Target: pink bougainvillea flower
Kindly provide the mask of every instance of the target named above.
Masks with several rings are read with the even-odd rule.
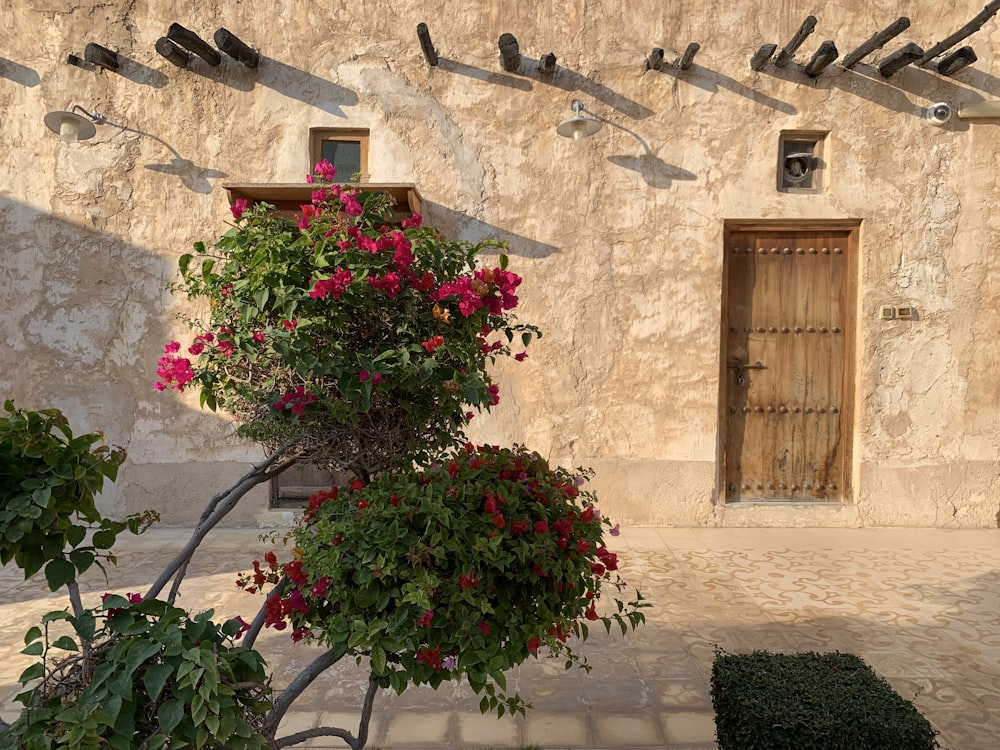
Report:
[[[487,387],[487,391],[489,398],[491,407],[498,404],[500,400],[499,395],[499,388],[496,384],[492,384]]]
[[[457,665],[458,661],[456,656],[451,655],[444,658],[441,663],[443,669],[448,670],[453,670]]]
[[[180,348],[179,342],[175,341],[171,341],[164,346],[164,352],[169,354],[178,352]]]
[[[313,204],[319,204],[326,200],[327,196],[327,192],[324,188],[320,188],[312,192],[311,199]]]
[[[282,325],[289,331],[293,331],[297,326],[298,322],[297,318],[292,320],[283,320]]]
[[[230,208],[232,215],[235,220],[239,220],[248,208],[248,200],[245,198],[241,198],[236,200]]]
[[[233,619],[240,625],[238,632],[235,634],[234,639],[240,639],[244,633],[250,630],[251,624],[247,622],[240,616],[237,616]]]
[[[322,178],[325,182],[332,182],[336,174],[336,167],[324,158],[314,166],[314,173]]]
[[[517,362],[522,362],[528,358],[528,353],[526,352],[521,352],[517,354],[514,357]]]
[[[609,534],[614,537],[620,536],[620,524],[615,524],[615,526],[610,529]]]
[[[401,223],[403,228],[416,228],[421,226],[422,222],[422,216],[418,213],[413,213],[409,218],[403,219]]]

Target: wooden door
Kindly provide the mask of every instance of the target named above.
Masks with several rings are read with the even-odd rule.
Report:
[[[857,224],[814,224],[805,226],[729,223],[726,232],[721,391],[723,448],[722,465],[723,495],[727,501],[844,501],[850,499],[852,416],[852,370]]]

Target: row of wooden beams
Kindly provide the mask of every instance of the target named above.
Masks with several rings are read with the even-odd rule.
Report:
[[[1000,0],[991,0],[977,16],[959,30],[926,51],[914,43],[908,43],[882,60],[878,67],[879,74],[887,78],[910,64],[928,65],[931,61],[980,29],[986,22],[1000,11]],[[750,60],[750,68],[758,72],[770,61],[777,67],[784,67],[816,27],[816,17],[809,15],[788,44],[775,56],[777,44],[766,44],[759,47]],[[909,18],[901,17],[875,34],[843,58],[842,67],[849,70],[868,55],[884,46],[910,26]],[[966,46],[942,59],[935,68],[938,73],[945,76],[951,76],[975,62],[978,58],[971,47]],[[835,61],[838,53],[833,40],[826,40],[820,47],[805,67],[806,76],[814,78]]]

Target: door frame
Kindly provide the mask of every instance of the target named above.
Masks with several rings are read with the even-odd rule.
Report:
[[[727,502],[726,479],[727,380],[728,368],[727,360],[729,263],[729,238],[732,233],[761,231],[802,232],[843,231],[849,234],[845,285],[841,292],[844,296],[845,309],[851,318],[844,323],[844,370],[841,374],[841,386],[844,397],[841,412],[842,449],[844,453],[842,496],[835,501],[775,501],[773,504],[800,506],[845,505],[854,503],[857,468],[854,460],[857,435],[856,424],[859,374],[857,364],[857,333],[860,317],[859,300],[860,257],[862,219],[725,219],[723,225],[722,257],[720,293],[721,303],[719,326],[719,386],[717,419],[716,504],[724,505],[772,504],[765,501],[743,501]]]

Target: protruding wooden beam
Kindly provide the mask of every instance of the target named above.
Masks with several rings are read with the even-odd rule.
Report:
[[[221,56],[216,50],[194,33],[174,22],[168,29],[167,38],[182,47],[198,56],[211,66],[216,68],[221,62]]]
[[[755,53],[751,59],[750,66],[753,70],[758,71],[763,68],[773,55],[777,48],[777,44],[764,44]]]
[[[515,37],[509,33],[505,33],[500,36],[498,43],[501,59],[501,63],[504,70],[508,72],[513,72],[517,70],[520,62],[520,58],[519,45]]]
[[[936,70],[940,75],[947,76],[951,76],[963,69],[976,62],[978,58],[974,50],[969,46],[965,46],[942,59],[937,65]]]
[[[793,38],[780,52],[774,62],[774,65],[783,68],[806,39],[814,30],[818,21],[815,16],[810,15],[805,20]]]
[[[417,26],[417,34],[424,57],[429,66],[436,67],[439,63],[439,56],[432,43],[428,27],[426,23],[421,22]]]
[[[700,44],[696,43],[690,43],[681,57],[678,63],[678,67],[682,70],[689,70],[693,63],[694,58],[700,49]]]
[[[248,68],[258,68],[261,55],[225,28],[219,28],[214,35],[214,40],[219,49]]]
[[[1000,11],[1000,0],[992,0],[972,20],[956,32],[924,52],[917,62],[918,65],[924,65],[979,30],[986,22]]]
[[[177,66],[183,68],[188,66],[190,59],[190,55],[184,50],[179,47],[166,37],[160,37],[155,44],[155,48],[158,53]]]
[[[556,68],[557,56],[551,52],[546,55],[544,55],[540,58],[538,68],[539,72],[545,74],[550,74],[554,72]]]
[[[900,17],[891,24],[871,37],[850,53],[843,58],[842,65],[845,69],[849,69],[870,53],[881,48],[892,39],[896,37],[910,26],[910,20],[906,17]]]
[[[835,44],[832,40],[827,40],[822,43],[805,68],[806,75],[811,78],[815,78],[819,76],[825,68],[831,64],[837,57],[839,53]]]
[[[662,67],[664,60],[664,48],[654,48],[651,53],[646,59],[645,66],[647,70],[655,70],[659,71]]]
[[[85,48],[84,57],[86,61],[99,67],[117,72],[120,66],[119,56],[113,51],[95,43],[88,43]]]
[[[878,70],[880,75],[885,78],[888,78],[906,66],[919,60],[924,53],[922,49],[916,44],[911,42],[890,55],[883,60],[879,66]]]

